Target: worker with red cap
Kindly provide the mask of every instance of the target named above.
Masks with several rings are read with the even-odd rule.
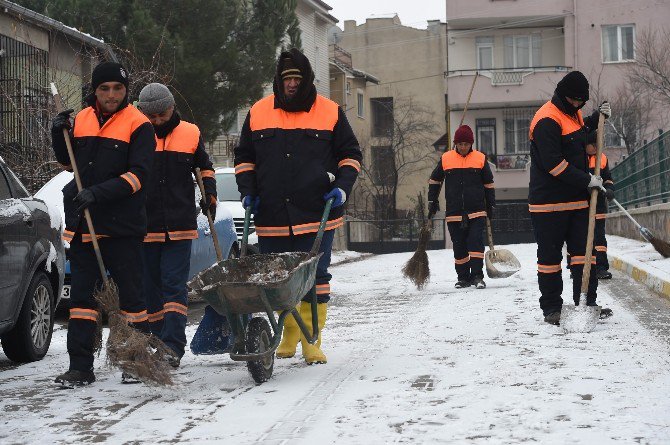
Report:
[[[493,218],[493,210],[495,206],[495,195],[493,175],[484,153],[473,149],[474,137],[471,128],[465,124],[456,129],[454,139],[455,149],[444,153],[430,177],[428,198],[429,204],[429,218],[433,217],[439,209],[439,193],[442,183],[445,182],[445,196],[446,202],[445,217],[453,246],[457,277],[456,288],[463,288],[471,286],[481,289],[486,287],[483,277],[484,244],[483,235],[486,217]]]

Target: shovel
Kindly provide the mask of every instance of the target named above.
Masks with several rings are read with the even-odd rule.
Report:
[[[579,304],[578,306],[564,305],[562,307],[560,318],[560,325],[565,333],[587,333],[592,331],[595,327],[599,319],[601,310],[601,306],[586,306],[587,300],[588,285],[592,268],[593,243],[595,222],[596,206],[599,190],[594,188],[591,192],[589,207],[589,215],[584,267],[583,271]],[[604,115],[600,113],[597,130],[597,148],[594,173],[595,177],[600,175],[600,162],[603,144],[603,137]]]
[[[505,278],[514,274],[520,270],[521,266],[517,258],[507,249],[495,249],[493,239],[490,219],[486,216],[487,234],[489,249],[485,255],[485,262],[487,274],[489,278]]]

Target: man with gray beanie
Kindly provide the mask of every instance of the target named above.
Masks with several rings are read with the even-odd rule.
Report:
[[[192,174],[196,168],[200,168],[206,193],[200,205],[204,214],[208,209],[214,219],[217,205],[216,185],[213,166],[205,149],[200,131],[196,125],[182,120],[176,110],[174,96],[164,84],[152,83],[145,86],[140,93],[137,106],[147,117],[153,125],[156,136],[156,149],[154,153],[153,170],[147,189],[147,204],[148,227],[143,250],[144,274],[144,292],[147,304],[149,325],[152,333],[160,338],[174,353],[165,359],[174,367],[178,367],[186,344],[185,330],[187,318],[187,284],[192,240],[198,237],[197,228],[194,188]]]

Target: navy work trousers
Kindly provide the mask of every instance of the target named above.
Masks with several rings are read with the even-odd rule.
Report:
[[[148,316],[151,333],[157,336],[180,357],[183,356],[186,343],[185,331],[187,320],[187,309],[188,305],[186,285],[189,271],[192,240],[169,240],[164,242],[151,242],[144,243],[143,250],[144,274],[143,284],[145,297],[147,302]]]
[[[456,272],[458,276],[458,281],[470,281],[476,278],[483,278],[483,267],[484,251],[483,232],[485,224],[485,217],[476,217],[478,218],[469,219],[465,225],[463,222],[448,222],[447,226],[453,245]]]

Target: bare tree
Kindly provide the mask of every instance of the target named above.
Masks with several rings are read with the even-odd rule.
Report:
[[[434,133],[434,121],[430,112],[425,106],[409,97],[400,97],[391,102],[376,105],[385,109],[388,120],[379,127],[379,122],[373,124],[378,126],[370,139],[360,141],[364,160],[361,171],[361,178],[354,193],[358,194],[357,203],[365,202],[365,213],[375,219],[394,219],[398,217],[397,213],[398,191],[400,186],[406,183],[407,179],[416,172],[430,167],[436,161],[431,144]]]
[[[602,70],[592,90],[593,101],[596,106],[606,100],[610,102],[612,110],[612,117],[606,121],[606,130],[608,129],[618,136],[623,142],[629,155],[640,147],[644,139],[651,136],[650,119],[652,111],[650,105],[652,101],[650,92],[643,85],[634,82],[621,85],[614,91],[606,89],[601,82]]]
[[[635,84],[651,93],[651,97],[657,102],[666,106],[670,105],[670,44],[670,28],[646,28],[637,32],[635,50],[637,63],[630,66],[628,76],[630,85]]]

